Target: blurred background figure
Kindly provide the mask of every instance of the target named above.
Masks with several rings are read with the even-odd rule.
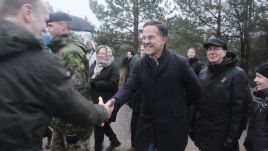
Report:
[[[91,93],[94,103],[98,104],[98,99],[100,95],[103,99],[105,101],[109,100],[117,91],[118,90],[119,76],[119,70],[118,66],[114,63],[114,57],[112,53],[112,50],[108,46],[102,45],[98,47],[97,52],[97,58],[95,63],[90,67],[89,71],[89,75],[91,78],[91,83],[90,81],[91,89]],[[121,145],[121,144],[117,138],[116,134],[115,134],[110,125],[110,122],[115,122],[116,118],[117,110],[115,109],[109,121],[109,122],[108,122],[101,126],[95,126],[94,131],[95,147],[95,151],[101,151],[103,148],[104,134],[109,137],[110,143],[110,147],[109,145],[108,150],[110,150]]]
[[[89,63],[89,68],[96,60],[96,54],[93,44],[95,42],[91,41],[87,41],[85,44],[86,48],[86,57]]]
[[[187,57],[189,61],[190,66],[191,66],[196,74],[197,76],[199,73],[203,67],[204,66],[202,62],[197,58],[196,49],[194,48],[189,48],[187,52]]]
[[[131,126],[131,147],[126,151],[134,151],[135,149],[135,143],[136,131],[138,119],[140,111],[140,106],[142,97],[139,91],[139,89],[133,97],[132,100],[130,100],[128,104],[129,104],[130,108],[132,108]],[[145,53],[143,45],[142,45],[140,49],[138,50],[137,54],[135,54],[131,62],[130,66],[130,70],[132,69],[136,61],[144,57]]]
[[[125,57],[121,64],[121,65],[125,70],[125,82],[127,79],[130,71],[130,67],[131,61],[134,55],[134,52],[132,51],[128,51],[127,53],[127,57]]]
[[[42,34],[42,41],[45,49],[49,51],[48,52],[52,53],[51,49],[49,48],[48,47],[48,46],[50,43],[52,39],[51,35],[50,34],[47,30],[47,27],[46,29]]]

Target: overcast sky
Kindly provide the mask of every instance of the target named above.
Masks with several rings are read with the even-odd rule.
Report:
[[[92,24],[93,24],[98,27],[100,24],[100,23],[92,12],[89,6],[89,0],[47,0],[53,7],[54,11],[63,11],[70,14],[71,15],[80,16],[78,17],[84,18],[86,15],[88,19]],[[98,1],[99,3],[99,0]]]

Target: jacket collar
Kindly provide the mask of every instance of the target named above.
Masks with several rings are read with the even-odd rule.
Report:
[[[62,34],[64,35],[57,36],[53,38],[51,42],[48,46],[54,53],[56,53],[63,47],[67,46],[69,44],[74,44],[80,47],[85,51],[86,49],[84,45],[80,42],[78,38],[71,34]]]
[[[34,35],[26,30],[26,29],[6,20],[2,19],[0,19],[0,58],[13,55],[27,51],[40,50],[42,50],[41,40],[36,39]]]

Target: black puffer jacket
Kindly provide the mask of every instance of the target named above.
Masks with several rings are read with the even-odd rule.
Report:
[[[247,137],[245,143],[245,147],[246,147],[248,151],[268,151],[268,88],[266,88],[266,89],[258,91],[254,90],[252,94],[252,96],[253,100],[251,104],[252,105],[250,111],[250,120],[248,129],[247,133]]]
[[[245,73],[242,69],[235,65],[236,63],[236,56],[232,53],[228,52],[226,56],[221,64],[214,65],[210,64],[199,73],[199,78],[200,78],[204,93],[198,104],[198,108],[195,120],[195,143],[201,150],[208,151],[226,151],[223,146],[227,139],[237,142],[243,130],[247,115],[247,110],[248,102],[250,95],[247,78]]]
[[[79,93],[74,88],[72,82],[67,75],[64,67],[58,64],[58,61],[50,54],[47,51],[43,50],[40,44],[31,33],[20,27],[10,22],[0,19],[0,78],[0,145],[0,151],[41,151],[42,139],[49,123],[51,116],[56,116],[69,121],[73,121],[85,125],[98,124],[108,119],[107,111],[102,107],[98,105],[94,105],[89,101],[88,101]]]
[[[205,65],[199,60],[197,59],[199,58],[189,58],[188,60],[190,65],[193,69],[196,74],[197,76],[203,67]]]

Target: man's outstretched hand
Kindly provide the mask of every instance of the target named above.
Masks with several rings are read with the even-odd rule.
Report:
[[[99,97],[99,103],[97,104],[104,106],[107,111],[109,115],[110,118],[112,114],[112,111],[113,113],[114,107],[115,99],[112,99],[108,100],[104,105],[104,102],[102,98],[103,97]]]

